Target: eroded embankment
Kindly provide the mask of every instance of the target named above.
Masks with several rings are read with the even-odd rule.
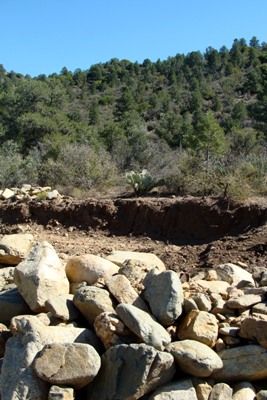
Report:
[[[46,201],[40,202],[32,201],[28,203],[1,203],[0,208],[0,219],[3,224],[13,224],[29,222],[33,222],[44,225],[50,224],[56,221],[66,227],[73,226],[83,229],[99,229],[108,230],[111,234],[126,235],[145,235],[155,239],[161,239],[173,241],[180,243],[200,243],[218,239],[226,235],[238,235],[252,228],[262,225],[267,222],[267,206],[252,203],[248,204],[225,201],[220,199],[208,198],[203,199],[190,197],[186,198],[147,198],[103,200],[93,199],[81,201],[66,199],[59,202]]]

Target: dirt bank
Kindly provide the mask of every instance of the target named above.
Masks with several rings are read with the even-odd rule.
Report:
[[[255,202],[245,203],[236,203],[214,198],[198,198],[189,197],[185,198],[146,198],[103,200],[90,199],[85,201],[80,201],[69,199],[65,199],[58,201],[44,201],[40,202],[32,201],[28,203],[14,202],[4,202],[0,204],[0,217],[2,224],[35,223],[46,226],[59,223],[64,227],[75,227],[82,230],[103,230],[115,235],[141,235],[160,240],[167,240],[177,244],[188,244],[207,243],[222,238],[227,235],[237,236],[251,229],[265,224],[267,220],[267,205],[263,202],[259,204]]]

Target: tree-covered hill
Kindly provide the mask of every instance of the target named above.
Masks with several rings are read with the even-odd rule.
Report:
[[[126,170],[147,168],[158,182],[180,193],[218,192],[236,184],[243,178],[250,188],[256,183],[256,192],[264,192],[266,167],[267,119],[267,45],[253,37],[248,45],[244,39],[234,40],[231,50],[223,47],[219,50],[209,47],[204,54],[193,52],[185,55],[178,54],[163,61],[152,62],[147,59],[141,64],[123,60],[113,59],[106,63],[93,65],[87,71],[77,70],[72,72],[63,67],[61,74],[43,75],[33,78],[0,68],[0,185],[18,184],[26,180],[42,183],[87,188],[115,182]]]

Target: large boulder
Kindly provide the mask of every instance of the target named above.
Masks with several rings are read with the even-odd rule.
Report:
[[[46,326],[35,316],[23,316],[14,318],[11,322],[11,330],[14,335],[7,341],[5,355],[3,362],[1,377],[1,400],[47,400],[49,385],[43,381],[35,374],[32,364],[37,353],[47,344],[73,342],[90,344],[96,348],[98,345],[98,341],[94,333],[87,329],[81,328],[73,328],[57,326]]]
[[[223,364],[221,359],[216,352],[206,345],[202,343],[192,340],[181,340],[183,341],[173,342],[167,346],[166,350],[172,354],[176,362],[180,368],[185,372],[194,376],[199,377],[206,377],[210,376],[213,372],[218,370],[222,368]]]
[[[260,346],[256,345],[247,345],[243,346],[226,349],[219,353],[219,355],[223,362],[223,368],[213,373],[211,376],[213,378],[217,381],[239,381],[246,380],[251,381],[263,379],[267,379],[267,350]]]
[[[183,302],[184,299],[182,286],[177,273],[173,271],[164,271],[156,274],[154,269],[151,273],[148,273],[144,281],[145,289],[144,296],[150,306],[152,313],[162,325],[167,326],[171,325],[181,315]]]
[[[5,235],[0,241],[0,264],[16,265],[20,263],[28,254],[33,244],[34,240],[33,235],[25,233],[24,234],[17,234]]]
[[[119,317],[129,329],[132,332],[139,337],[142,341],[148,345],[154,346],[157,350],[163,350],[171,342],[171,338],[168,332],[146,312],[141,310],[136,307],[132,305],[126,304],[121,304],[117,306],[116,311]]]
[[[92,326],[96,317],[100,314],[104,312],[115,312],[113,305],[112,300],[108,291],[104,289],[92,286],[86,286],[82,287],[76,291],[73,300],[75,305]]]
[[[66,273],[68,278],[71,283],[75,283],[86,282],[90,285],[93,285],[100,277],[105,279],[117,273],[119,268],[116,264],[101,257],[95,255],[89,254],[84,255],[72,257],[68,260],[66,266]]]
[[[80,389],[90,383],[95,377],[99,371],[101,362],[100,357],[94,348],[88,344],[76,343],[53,343],[45,346],[36,356],[33,365],[34,370],[41,379],[50,383],[60,385],[70,385],[76,389]]]
[[[65,270],[57,254],[52,245],[44,241],[43,242],[36,244],[26,259],[17,266],[14,275],[17,286],[20,293],[33,312],[40,312],[47,311],[45,304],[47,300],[51,297],[69,293],[69,283],[65,273]]]
[[[170,383],[159,388],[150,396],[148,400],[198,400],[197,394],[192,382],[190,379],[186,379],[179,381]]]
[[[175,372],[174,362],[173,358],[170,354],[158,351],[153,347],[142,344],[133,344],[129,345],[120,345],[109,348],[101,359],[101,368],[99,373],[92,384],[88,386],[87,400],[134,400],[139,398],[171,380]]]

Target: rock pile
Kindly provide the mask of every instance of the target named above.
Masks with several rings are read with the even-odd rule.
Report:
[[[2,359],[1,378],[1,400],[54,400],[58,399],[109,400],[133,400],[137,399],[158,400],[242,400],[267,399],[266,388],[262,380],[267,379],[267,309],[265,275],[256,282],[251,274],[238,265],[230,263],[218,266],[211,270],[204,270],[191,278],[189,282],[181,283],[178,273],[166,269],[161,261],[155,255],[130,252],[114,252],[105,259],[91,254],[69,258],[64,264],[50,244],[46,242],[34,243],[34,238],[20,234],[2,238],[0,245],[4,250],[1,255],[0,284],[0,350]],[[18,258],[10,258],[11,253]]]
[[[29,184],[23,184],[21,188],[7,188],[0,190],[0,200],[28,201],[33,200],[49,200],[58,199],[62,197],[56,189],[52,190],[50,186],[44,187],[37,186],[35,187]]]

